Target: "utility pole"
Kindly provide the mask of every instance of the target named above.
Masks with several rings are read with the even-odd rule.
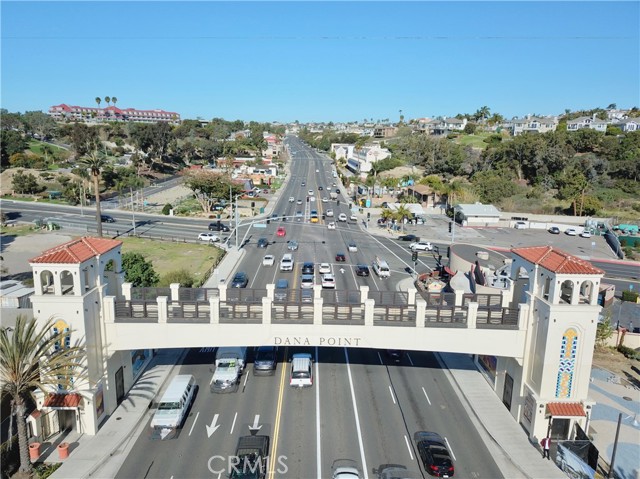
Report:
[[[132,219],[133,231],[134,237],[136,234],[136,228],[135,213],[134,209],[133,190],[131,186],[130,189],[131,205]]]
[[[613,478],[614,474],[614,467],[617,449],[622,417],[622,413],[619,413],[618,421],[617,426],[613,449],[610,466],[609,471],[607,477],[609,479]]]

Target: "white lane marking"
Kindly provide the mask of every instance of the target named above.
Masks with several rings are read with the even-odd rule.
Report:
[[[318,346],[315,349],[315,356],[316,360],[315,369],[315,378],[316,400],[316,442],[317,446],[316,449],[317,457],[316,461],[317,465],[317,479],[322,479],[321,454],[321,447],[320,432],[321,428],[320,411],[320,390],[319,375]]]
[[[405,442],[407,446],[410,456],[411,460],[413,461],[414,459],[411,448],[409,441],[406,435],[404,435]]]
[[[190,436],[194,428],[199,416],[199,412],[197,412],[196,416],[193,423],[191,427],[188,435]]]
[[[445,441],[447,444],[447,446],[455,462],[457,460],[449,442],[447,438],[445,437],[444,436]]]
[[[249,374],[245,374],[245,378],[244,382],[243,387],[246,387],[246,384],[248,380]]]
[[[379,360],[381,365],[384,365],[384,363],[381,356],[379,351],[377,352]]]
[[[431,403],[425,389],[424,388],[423,386],[422,389],[422,390],[429,404],[430,406],[431,404]]]
[[[391,385],[387,386],[389,387],[389,391],[393,401],[394,405],[397,404],[392,390]]]
[[[234,417],[231,428],[230,433],[231,434],[233,434],[233,432],[235,425],[238,413],[236,412],[234,416]]]
[[[346,364],[347,364],[347,369],[354,412],[356,422],[356,426],[361,457],[362,468],[364,475],[364,479],[368,479],[368,469],[365,456],[361,429],[358,414],[358,410],[355,395],[352,376],[347,348],[344,348]]]
[[[211,375],[213,376],[212,377],[210,381],[210,387],[213,382],[215,373]]]
[[[414,364],[409,353],[406,354],[409,361],[412,367],[413,365],[414,367]]]

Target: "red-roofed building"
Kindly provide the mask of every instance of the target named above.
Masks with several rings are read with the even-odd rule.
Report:
[[[49,115],[58,121],[78,121],[90,123],[92,122],[111,121],[136,122],[147,123],[166,122],[174,124],[180,124],[180,117],[179,113],[166,111],[160,109],[148,110],[139,110],[131,108],[123,109],[113,106],[109,106],[105,108],[93,107],[76,106],[64,104],[49,107]]]

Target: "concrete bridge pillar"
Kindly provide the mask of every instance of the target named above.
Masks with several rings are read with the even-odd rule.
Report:
[[[319,299],[321,298],[321,294],[322,288],[321,284],[314,284],[313,288],[314,292],[314,299]]]
[[[476,329],[478,306],[479,306],[477,302],[469,302],[467,309],[467,328],[472,329]]]
[[[115,323],[115,296],[104,296],[102,302],[102,314],[104,323]]]
[[[323,297],[314,297],[313,323],[315,325],[322,325],[323,302]],[[315,290],[315,285],[314,288]]]
[[[360,286],[360,301],[363,305],[368,297],[368,294],[370,287],[367,285],[364,285]]]
[[[416,304],[416,297],[417,289],[411,287],[407,289],[408,297],[408,303],[409,305],[413,305]]]
[[[425,318],[426,314],[426,307],[427,303],[423,298],[419,297],[415,299],[416,324],[416,328],[424,328],[426,324]]]
[[[131,293],[133,285],[133,284],[129,282],[125,282],[122,286],[122,293],[125,299],[125,300],[130,301],[131,299]]]
[[[463,291],[456,290],[455,293],[455,306],[462,306],[464,293]]]
[[[262,324],[271,324],[272,314],[272,299],[267,296],[262,298],[262,317],[263,319]],[[272,285],[266,285],[269,286],[274,286]],[[273,290],[272,293],[273,295]]]
[[[375,299],[366,299],[364,302],[364,318],[365,326],[373,326],[374,322],[374,317]]]
[[[210,324],[219,324],[220,314],[220,301],[219,297],[209,296],[210,314]]]
[[[171,296],[171,301],[179,301],[179,295],[180,283],[172,283],[170,284]]]
[[[218,288],[219,292],[219,298],[221,302],[226,302],[227,289],[227,285],[225,284],[219,284]]]
[[[267,284],[266,286],[267,294],[267,298],[272,301],[274,300],[274,298],[275,284]]]
[[[158,323],[166,323],[168,316],[168,296],[157,296],[158,318]]]

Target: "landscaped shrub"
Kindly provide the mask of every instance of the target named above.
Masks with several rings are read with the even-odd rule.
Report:
[[[164,215],[168,215],[170,214],[170,210],[174,208],[173,207],[171,204],[167,203],[168,204],[165,204],[162,210],[162,214]]]
[[[631,291],[627,290],[622,292],[622,301],[637,302],[637,301],[639,294],[638,292]]]
[[[195,279],[189,271],[184,269],[177,270],[171,271],[165,274],[160,281],[159,286],[162,287],[167,287],[173,283],[180,283],[181,287],[190,288],[195,284]]]
[[[633,359],[640,359],[640,353],[629,347],[623,345],[619,345],[617,348],[618,351],[623,354],[626,358]]]

